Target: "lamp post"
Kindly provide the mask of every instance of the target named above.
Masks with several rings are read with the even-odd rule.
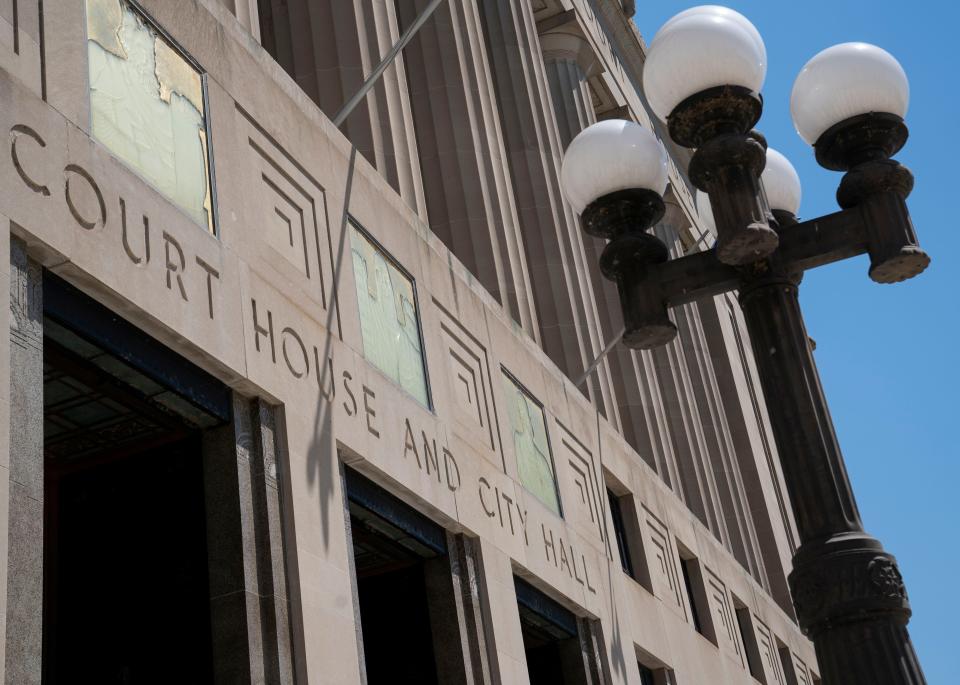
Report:
[[[917,685],[925,681],[906,628],[911,611],[895,559],[863,528],[817,371],[798,301],[798,289],[805,270],[865,253],[870,257],[869,276],[878,283],[894,283],[921,273],[930,259],[919,247],[905,202],[914,182],[909,171],[891,158],[906,142],[907,79],[898,62],[880,48],[860,43],[843,44],[823,51],[808,62],[794,84],[791,107],[797,132],[814,147],[818,162],[828,169],[845,171],[836,196],[842,211],[801,222],[796,217],[800,200],[800,182],[790,163],[753,130],[763,107],[758,92],[765,76],[766,52],[757,30],[740,13],[709,5],[688,10],[669,20],[651,42],[644,73],[646,97],[676,143],[695,149],[689,168],[690,181],[709,196],[717,232],[716,248],[670,260],[664,243],[646,231],[661,217],[666,180],[664,151],[652,134],[633,122],[605,121],[585,129],[568,147],[562,171],[565,193],[582,216],[584,231],[610,240],[599,261],[603,275],[617,282],[626,329],[623,342],[632,348],[649,349],[669,342],[676,334],[668,308],[736,289],[749,333],[800,538],[789,581],[800,627],[814,642],[823,680],[828,685]]]

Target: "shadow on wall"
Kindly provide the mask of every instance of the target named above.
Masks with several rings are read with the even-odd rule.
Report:
[[[334,482],[339,478],[335,450],[330,454],[326,454],[329,445],[324,436],[332,435],[334,379],[331,364],[326,363],[319,370],[321,394],[317,406],[314,424],[314,437],[307,454],[307,481],[309,486],[317,485],[321,515],[324,550],[328,550],[330,542],[330,507],[334,499]],[[339,239],[333,266],[333,285],[330,304],[327,308],[327,318],[324,324],[328,333],[323,353],[319,358],[328,361],[331,357],[335,318],[339,316],[338,285],[348,231],[350,202],[358,148],[351,148],[345,187]],[[338,500],[335,505],[342,506]]]

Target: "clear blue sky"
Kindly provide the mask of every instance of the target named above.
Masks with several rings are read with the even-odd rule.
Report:
[[[922,245],[933,258],[932,266],[918,278],[902,284],[882,286],[868,280],[866,256],[807,273],[800,293],[809,332],[818,344],[816,357],[866,528],[898,557],[915,613],[909,627],[929,683],[936,685],[960,683],[958,572],[960,568],[960,451],[958,447],[960,371],[957,354],[960,331],[960,287],[957,153],[960,149],[960,63],[956,60],[960,11],[952,0],[904,2],[889,0],[807,0],[803,2],[747,0],[724,3],[748,17],[764,36],[769,64],[764,90],[765,110],[758,128],[796,167],[803,183],[802,218],[837,211],[834,194],[841,175],[821,169],[791,124],[788,99],[795,75],[812,55],[832,44],[856,40],[877,44],[892,53],[902,64],[911,82],[911,99],[907,119],[912,136],[897,158],[914,172],[917,184],[908,204]],[[669,0],[650,2],[638,0],[635,20],[647,42],[672,14],[700,3]]]

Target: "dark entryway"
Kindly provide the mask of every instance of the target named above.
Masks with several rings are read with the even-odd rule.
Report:
[[[454,575],[447,542],[457,547],[459,543],[441,527],[353,470],[345,468],[345,473],[367,682],[371,685],[449,685],[469,682],[467,671],[481,668],[478,663],[465,663],[463,643],[474,638],[464,634],[470,621],[463,602],[456,599],[461,579]]]
[[[43,323],[44,513],[43,684],[149,685],[214,682],[210,613],[207,522],[202,433],[229,418],[229,404],[197,405],[177,383],[201,388],[208,379],[197,369],[60,281],[45,278],[46,314]]]
[[[122,455],[95,454],[62,474],[50,463],[47,472],[46,580],[47,608],[45,625],[47,636],[44,683],[160,684],[212,682],[207,566],[202,473],[198,440],[190,437],[161,446],[129,451]]]
[[[578,620],[574,614],[522,579],[514,578],[528,673],[531,685],[587,685],[596,681],[587,671],[579,634]]]

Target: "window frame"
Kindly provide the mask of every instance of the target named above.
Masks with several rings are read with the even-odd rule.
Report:
[[[367,359],[365,352],[363,358],[379,373],[385,377],[397,388],[431,413],[436,414],[435,409],[427,356],[427,351],[416,279],[393,255],[356,217],[348,213],[346,229],[353,228],[375,248],[387,262],[399,271],[410,283],[412,288],[418,337],[420,344],[421,365],[423,370],[426,396],[426,405],[423,404],[389,375]],[[356,298],[360,297],[356,290],[356,275],[354,274],[353,282]],[[359,319],[359,305],[356,313]],[[361,329],[361,344],[363,334]]]
[[[556,515],[561,519],[565,519],[564,508],[558,474],[552,444],[545,405],[511,372],[504,365],[500,364],[501,373],[509,380],[530,400],[540,409],[544,422],[544,431],[547,444],[554,487],[556,494],[558,511]],[[517,463],[518,473],[517,473],[521,486],[544,506],[549,508],[547,504],[542,502],[523,482],[520,476],[518,456],[514,447],[514,458]]]
[[[122,6],[125,2],[143,19],[145,23],[161,37],[175,53],[200,75],[203,108],[204,134],[206,138],[206,172],[210,198],[210,227],[204,227],[207,234],[220,241],[220,223],[217,196],[217,189],[213,150],[213,133],[211,124],[208,79],[209,74],[203,67],[147,10],[138,0],[116,0]],[[87,130],[92,140],[105,149],[126,168],[190,219],[191,223],[199,225],[175,199],[169,197],[158,188],[136,168],[113,152],[107,145],[93,134],[93,110],[91,102],[92,90],[90,80],[89,47],[85,44],[86,78]],[[84,0],[83,5],[85,42],[89,43],[90,39],[88,29],[88,3],[92,0]]]

